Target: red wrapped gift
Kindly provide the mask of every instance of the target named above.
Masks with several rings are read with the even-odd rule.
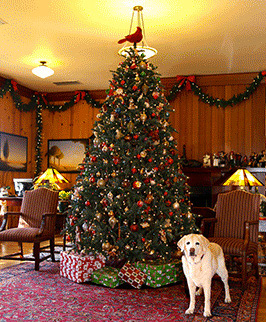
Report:
[[[83,256],[77,253],[73,252],[69,253],[65,251],[60,253],[60,275],[78,283],[81,283],[89,281],[93,272],[105,266],[105,257],[100,254],[96,256],[92,255],[87,255]]]
[[[128,283],[135,288],[139,288],[138,289],[144,284],[147,277],[147,275],[138,269],[133,266],[129,263],[126,263],[121,269],[118,274],[119,277],[124,281]]]

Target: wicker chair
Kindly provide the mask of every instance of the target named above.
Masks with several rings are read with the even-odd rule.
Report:
[[[30,191],[25,191],[23,198],[20,212],[8,212],[4,214],[4,219],[0,231],[0,241],[11,242],[18,242],[20,246],[20,252],[15,253],[0,257],[0,259],[13,260],[35,261],[35,270],[39,271],[39,266],[40,262],[50,257],[55,262],[54,253],[54,240],[55,224],[58,201],[58,192],[43,188]],[[9,216],[20,216],[20,223],[22,219],[25,223],[24,227],[21,227],[6,229],[7,221]],[[33,243],[33,257],[27,258],[23,256],[23,250],[22,243]],[[40,259],[40,251],[46,247],[41,248],[39,243],[50,240],[50,254]]]
[[[234,272],[242,278],[242,285],[244,288],[246,280],[251,273],[258,277],[258,228],[260,205],[261,196],[259,194],[255,194],[242,190],[235,190],[228,192],[219,194],[218,197],[215,209],[216,214],[214,218],[210,218],[214,214],[213,210],[207,209],[207,218],[204,218],[206,214],[206,209],[202,208],[195,208],[194,212],[202,215],[201,231],[206,237],[206,228],[208,223],[215,223],[214,228],[209,230],[209,232],[213,232],[213,236],[207,235],[208,239],[212,242],[218,243],[223,249],[224,253],[230,260],[230,267],[237,262],[240,268],[238,272]],[[248,262],[250,262],[251,268],[248,275]]]

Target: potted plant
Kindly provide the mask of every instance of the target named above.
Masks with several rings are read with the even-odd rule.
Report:
[[[60,213],[61,211],[61,213],[66,211],[68,207],[69,203],[70,194],[72,193],[68,192],[67,192],[63,190],[59,192],[59,199],[58,208]]]

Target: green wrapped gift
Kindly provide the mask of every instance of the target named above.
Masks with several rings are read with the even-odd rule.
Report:
[[[158,262],[152,261],[154,262],[139,262],[135,263],[135,267],[147,274],[146,285],[155,288],[177,282],[182,281],[183,275],[182,264],[180,260],[176,260],[166,263]]]
[[[119,270],[115,268],[107,266],[103,268],[95,271],[94,271],[91,276],[91,282],[113,288],[117,287],[123,283],[123,281],[119,279],[118,274]]]

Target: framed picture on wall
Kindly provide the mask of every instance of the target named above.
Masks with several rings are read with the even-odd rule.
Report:
[[[68,172],[70,173],[79,172],[79,165],[83,160],[85,156],[86,149],[89,143],[89,139],[64,139],[60,140],[48,140],[48,168],[53,168],[61,172]]]
[[[27,172],[27,165],[28,143],[28,138],[23,136],[16,135],[3,132],[0,132],[0,171],[10,171],[23,172]]]

